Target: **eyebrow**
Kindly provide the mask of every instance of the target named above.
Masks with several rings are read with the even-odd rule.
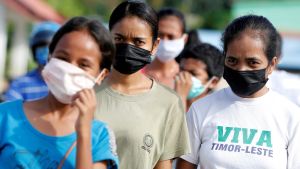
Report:
[[[138,40],[145,40],[148,38],[144,37],[133,37],[133,39]],[[114,34],[123,38],[128,38],[126,36],[119,33],[116,33]]]
[[[59,49],[53,52],[53,54],[56,53],[62,53],[66,55],[70,55],[69,54],[66,50],[62,48],[63,49]]]
[[[256,57],[249,57],[245,59],[248,61],[257,61],[262,62],[261,59],[260,59]]]

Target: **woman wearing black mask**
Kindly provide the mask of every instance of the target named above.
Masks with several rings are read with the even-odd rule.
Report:
[[[189,130],[192,150],[192,154],[182,156],[177,165],[177,169],[195,169],[199,164],[201,168],[228,169],[236,168],[251,169],[255,168],[290,169],[300,168],[300,109],[282,96],[268,89],[265,85],[277,62],[276,51],[276,29],[264,16],[248,15],[236,19],[226,28],[222,38],[224,45],[225,63],[224,76],[230,87],[215,93],[203,99],[193,103],[187,115],[188,126]]]
[[[117,144],[117,152],[120,158],[120,168],[125,169],[158,169],[162,168],[167,169],[171,169],[171,159],[175,158],[188,153],[189,149],[188,133],[186,124],[184,110],[180,98],[171,90],[146,77],[140,70],[151,61],[151,55],[155,54],[159,41],[158,36],[157,14],[152,8],[143,2],[133,1],[125,1],[115,8],[110,18],[109,27],[116,43],[116,56],[113,63],[113,68],[110,74],[100,87],[96,89],[97,94],[98,105],[95,117],[108,123],[115,132]]]

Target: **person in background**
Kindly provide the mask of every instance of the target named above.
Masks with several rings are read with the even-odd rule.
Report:
[[[48,47],[51,40],[57,30],[59,29],[60,25],[53,22],[48,21],[46,22],[42,22],[36,25],[33,29],[30,38],[30,42],[29,42],[33,57],[38,67],[24,75],[13,80],[10,84],[8,88],[4,93],[2,97],[2,101],[9,101],[14,100],[21,99],[25,101],[30,101],[38,99],[44,97],[48,94],[48,88],[46,84],[41,76],[41,71],[47,62],[49,53]]]
[[[174,82],[175,76],[180,72],[179,66],[175,59],[180,53],[184,49],[185,43],[187,39],[185,19],[183,14],[179,11],[173,8],[164,8],[159,11],[158,15],[159,19],[159,33],[160,43],[156,54],[154,59],[151,64],[147,65],[144,70],[147,75],[155,79],[159,82],[173,89],[176,87]]]
[[[1,133],[0,142],[0,164],[1,168],[9,169],[14,168],[35,169],[118,169],[118,160],[115,148],[115,142],[112,131],[102,122],[93,119],[93,114],[96,107],[96,100],[95,93],[93,88],[96,83],[100,84],[103,79],[109,71],[115,52],[115,48],[112,37],[109,32],[100,22],[82,17],[75,17],[68,21],[57,31],[52,40],[49,47],[50,59],[42,71],[42,75],[49,88],[49,93],[46,97],[33,101],[24,102],[20,100],[5,102],[0,105],[0,129]]]
[[[299,106],[300,106],[300,76],[295,74],[290,73],[284,70],[275,69],[271,75],[270,74],[269,80],[267,83],[268,87],[288,98],[290,100]],[[277,46],[276,50],[279,61],[281,60],[282,56],[282,38],[278,31],[277,36],[278,36],[277,41]]]
[[[187,113],[187,117],[192,153],[181,157],[177,164],[177,169],[196,169],[198,164],[203,169],[263,169],[300,169],[300,108],[281,95],[273,91],[266,86],[269,76],[275,68],[277,63],[276,49],[277,33],[276,29],[268,19],[262,16],[252,15],[246,15],[233,20],[226,28],[222,37],[225,59],[224,72],[223,76],[228,83],[230,87],[223,89],[193,103]]]
[[[187,110],[193,102],[207,95],[212,92],[218,83],[223,74],[224,62],[224,57],[220,50],[215,47],[211,45],[206,43],[197,44],[186,46],[185,48],[178,58],[180,58],[179,62],[181,71],[177,78],[176,83],[175,90],[180,96],[186,106]]]
[[[197,29],[192,29],[194,30],[190,30],[188,33],[188,36],[187,41],[185,45],[186,46],[197,45],[202,43],[202,42],[199,36],[198,31]]]
[[[97,104],[97,110],[94,117],[105,122],[112,128],[116,135],[117,151],[119,156],[121,169],[171,169],[173,159],[190,152],[189,145],[188,134],[184,109],[180,97],[171,89],[160,84],[145,75],[142,71],[143,67],[151,62],[151,55],[155,54],[159,43],[158,32],[158,20],[157,13],[150,6],[143,2],[139,1],[124,1],[115,8],[112,13],[109,20],[109,28],[116,44],[116,56],[113,62],[113,68],[111,72],[103,82],[102,85],[96,88]]]

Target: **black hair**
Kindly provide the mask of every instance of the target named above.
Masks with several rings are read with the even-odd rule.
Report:
[[[239,37],[243,32],[247,30],[251,30],[255,31],[256,36],[263,42],[265,55],[266,55],[269,62],[271,61],[276,54],[277,31],[276,30],[272,23],[266,18],[262,16],[252,15],[246,15],[241,17],[240,17],[233,20],[226,28],[222,36],[222,38],[224,54],[226,54],[229,43],[230,43],[235,39]]]
[[[207,43],[200,43],[202,44],[197,44],[188,46],[183,50],[179,56],[179,62],[184,59],[192,58],[195,59],[199,60],[205,63],[207,67],[207,71],[209,78],[210,78],[214,76],[221,78],[223,74],[224,64],[224,59],[225,57],[219,49],[214,46]]]
[[[179,20],[182,26],[182,33],[185,33],[186,31],[186,23],[185,18],[183,14],[183,13],[178,10],[174,8],[168,7],[164,7],[166,8],[162,8],[158,13],[158,16],[159,20],[163,19],[164,17],[173,16],[177,17]]]
[[[115,46],[114,44],[110,33],[99,21],[90,19],[83,17],[74,17],[68,21],[57,31],[52,40],[49,46],[49,53],[52,54],[55,49],[56,46],[59,41],[64,35],[75,31],[79,31],[84,30],[88,32],[95,40],[98,45],[102,55],[102,60],[100,60],[100,69],[102,69],[106,68],[110,70],[112,63],[113,58],[115,54]]]
[[[198,30],[196,29],[192,29],[194,30],[190,30],[188,33],[188,38],[186,43],[185,46],[195,45],[197,44],[201,44],[201,39],[199,37]]]
[[[277,32],[277,36],[276,47],[276,55],[278,58],[279,60],[281,58],[282,54],[282,47],[283,41],[282,43],[282,38],[279,32]]]
[[[109,29],[112,30],[113,26],[117,23],[124,18],[128,16],[135,16],[141,19],[142,20],[146,21],[151,28],[152,32],[153,40],[153,42],[157,39],[158,35],[158,17],[156,12],[152,7],[145,3],[140,1],[134,1],[130,0],[132,1],[125,1],[118,5],[113,11],[110,17],[109,22]]]

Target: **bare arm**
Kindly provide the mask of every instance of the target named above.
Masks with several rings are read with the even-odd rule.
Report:
[[[180,158],[179,158],[177,162],[176,169],[197,169],[197,165],[190,163]]]
[[[175,80],[175,90],[178,94],[180,97],[182,101],[184,106],[184,110],[187,111],[188,107],[187,106],[187,97],[192,86],[191,74],[187,72],[183,71],[178,74]]]
[[[166,160],[162,161],[159,161],[154,168],[155,169],[172,169],[172,160]]]
[[[84,89],[78,93],[78,97],[75,101],[75,106],[77,106],[79,111],[79,116],[76,122],[75,129],[76,127],[77,137],[77,144],[76,165],[76,169],[107,169],[107,165],[106,162],[100,162],[93,164],[92,156],[91,133],[91,125],[96,105],[96,98],[93,89]]]

